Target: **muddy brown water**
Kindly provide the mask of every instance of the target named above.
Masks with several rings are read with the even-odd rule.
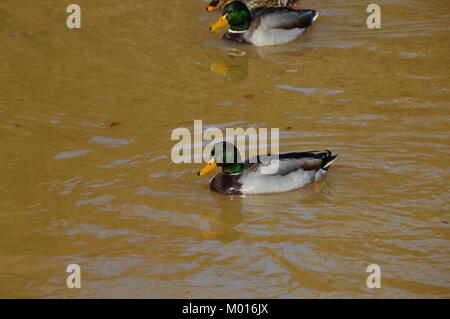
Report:
[[[377,1],[382,10],[382,29],[372,31],[365,26],[367,1],[304,1],[302,6],[316,9],[321,13],[314,27],[299,40],[281,46],[256,49],[220,41],[221,32],[207,33],[208,26],[219,14],[205,12],[203,1],[77,0],[82,10],[82,29],[72,31],[65,26],[67,4],[52,0],[22,2],[2,0],[0,6],[0,297],[191,297],[265,297],[272,298],[361,297],[450,297],[449,168],[449,109],[450,3],[446,1]],[[328,149],[341,154],[326,179],[305,189],[281,194],[229,198],[210,192],[208,185],[211,176],[196,177],[200,164],[173,164],[170,157],[172,130],[178,127],[192,128],[194,119],[201,119],[206,126],[280,128],[280,151]],[[382,268],[382,289],[368,289],[366,267],[373,262]],[[80,264],[82,289],[66,288],[67,264]]]

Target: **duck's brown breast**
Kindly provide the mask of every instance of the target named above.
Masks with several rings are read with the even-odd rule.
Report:
[[[217,192],[228,195],[242,195],[241,188],[241,184],[239,181],[241,174],[226,174],[220,173],[214,177],[210,185],[210,189]]]
[[[223,37],[224,41],[225,40],[233,41],[246,44],[250,44],[249,40],[248,42],[244,35],[246,33],[240,33],[226,32]]]

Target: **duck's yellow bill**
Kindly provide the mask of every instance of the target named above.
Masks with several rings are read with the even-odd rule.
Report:
[[[209,29],[212,31],[214,31],[227,25],[228,24],[228,20],[226,16],[221,16],[221,18],[211,25]]]
[[[207,174],[213,170],[217,165],[213,157],[197,174],[198,176],[202,176]]]

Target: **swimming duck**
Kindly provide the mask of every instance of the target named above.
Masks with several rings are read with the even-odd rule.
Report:
[[[289,8],[298,9],[299,7],[298,0],[244,0],[241,2],[244,2],[250,10],[260,7],[285,7]],[[226,4],[233,0],[212,0],[206,8],[207,11],[212,11],[220,9]]]
[[[234,1],[229,3],[224,7],[222,15],[220,19],[210,26],[210,30],[214,31],[229,24],[229,30],[224,34],[223,39],[230,40],[250,44],[257,46],[274,45],[289,42],[295,39],[305,32],[311,25],[318,15],[317,11],[311,10],[293,10],[286,8],[257,8],[251,11],[247,7],[242,1]]]
[[[215,144],[211,152],[211,160],[198,172],[198,176],[204,176],[218,166],[222,168],[222,172],[216,175],[210,183],[210,189],[223,194],[232,195],[261,194],[283,192],[297,189],[320,180],[326,173],[331,164],[335,161],[337,154],[333,154],[329,151],[313,151],[305,152],[285,153],[273,156],[259,156],[250,158],[243,162],[239,152],[233,144],[226,142],[220,142]]]

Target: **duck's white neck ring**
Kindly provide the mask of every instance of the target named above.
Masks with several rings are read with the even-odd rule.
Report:
[[[229,29],[228,32],[233,33],[245,33],[247,30],[240,31]]]

